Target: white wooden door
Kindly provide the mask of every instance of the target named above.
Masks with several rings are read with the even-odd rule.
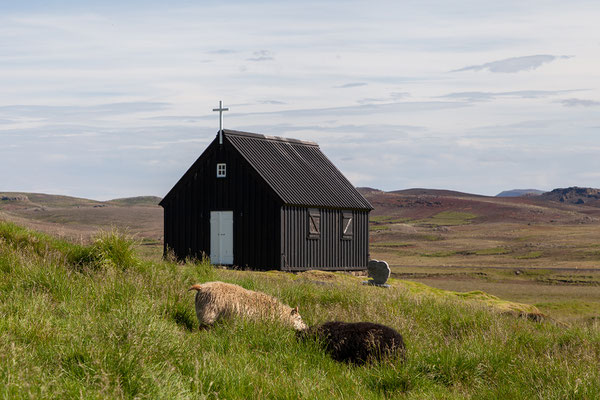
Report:
[[[211,231],[210,253],[211,264],[232,265],[233,263],[233,211],[211,211],[210,229]]]

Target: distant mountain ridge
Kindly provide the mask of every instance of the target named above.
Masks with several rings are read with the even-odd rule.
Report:
[[[63,208],[67,207],[83,207],[106,206],[110,205],[117,206],[157,206],[162,198],[155,196],[140,196],[114,199],[105,201],[100,201],[89,199],[62,195],[58,195],[38,193],[16,192],[0,192],[0,209],[10,205],[20,208],[29,207],[59,207]]]
[[[547,192],[541,190],[535,189],[514,189],[510,190],[502,191],[494,197],[511,197],[532,196],[537,196]]]
[[[443,196],[466,197],[488,197],[483,195],[469,193],[450,190],[442,189],[413,188],[409,188],[411,189],[395,190],[386,193],[400,194],[398,195],[425,196]]]
[[[474,194],[450,190],[442,189],[414,188],[396,190],[390,191],[386,191],[374,188],[368,187],[357,187],[357,190],[364,196],[377,193],[383,193],[400,195],[413,196],[442,196],[465,197],[488,197],[484,195]]]
[[[600,189],[576,187],[571,187],[567,188],[557,188],[540,196],[546,200],[557,201],[562,203],[579,204],[595,204],[600,203]]]

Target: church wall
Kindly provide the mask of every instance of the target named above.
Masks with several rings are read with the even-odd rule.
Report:
[[[222,146],[215,140],[186,173],[164,204],[165,234],[165,250],[171,249],[180,260],[189,257],[201,258],[210,255],[210,211],[233,211],[234,216],[233,237],[234,264],[238,266],[259,269],[280,269],[280,202],[272,191],[248,164],[225,139]],[[216,178],[216,163],[227,163],[226,178]]]
[[[369,212],[365,210],[349,210],[324,208],[318,209],[312,209],[319,217],[319,234],[311,234],[309,226],[310,222],[309,208],[293,206],[283,206],[281,213],[282,233],[281,237],[282,247],[282,259],[281,264],[283,270],[303,270],[310,269],[333,270],[361,270],[366,268],[369,256],[368,251],[368,218]],[[352,215],[352,235],[344,238],[342,232],[342,223],[344,213]]]

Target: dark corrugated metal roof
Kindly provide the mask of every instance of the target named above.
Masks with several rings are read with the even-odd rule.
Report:
[[[223,130],[224,136],[256,170],[273,190],[278,194],[285,204],[306,206],[363,209],[374,209],[371,205],[321,151],[318,145],[314,142],[228,130]]]

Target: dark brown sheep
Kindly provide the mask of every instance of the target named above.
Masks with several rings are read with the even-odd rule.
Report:
[[[402,336],[395,330],[384,325],[368,322],[360,322],[352,323],[333,321],[314,326],[303,332],[298,332],[298,336],[305,338],[310,337],[315,338],[323,344],[334,360],[352,363],[359,365],[373,361],[379,361],[389,357],[399,356],[405,358],[405,346]]]

